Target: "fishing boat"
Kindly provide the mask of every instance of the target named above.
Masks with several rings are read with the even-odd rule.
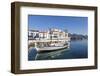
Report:
[[[34,47],[37,51],[38,52],[46,52],[60,50],[67,48],[69,48],[70,44],[70,37],[68,37],[68,31],[67,33],[63,31],[56,29],[50,29],[49,31],[45,32],[37,32],[37,30],[35,34],[35,32],[33,32],[35,36],[31,36],[29,37],[34,37],[28,40],[29,44],[29,47]]]
[[[69,43],[65,44],[56,44],[58,43],[54,44],[55,43],[48,45],[50,46],[39,47],[35,47],[38,53],[39,52],[48,52],[52,51],[61,50],[67,48],[69,48]]]
[[[53,51],[49,52],[37,53],[35,57],[35,60],[39,60],[52,59],[57,58],[62,55],[62,54],[70,49],[70,48],[66,49],[65,49]]]

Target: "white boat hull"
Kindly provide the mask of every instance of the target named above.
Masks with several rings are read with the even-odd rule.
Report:
[[[69,48],[69,46],[67,45],[65,46],[58,46],[46,47],[40,48],[36,48],[37,50],[37,52],[47,52],[59,50],[67,48]]]

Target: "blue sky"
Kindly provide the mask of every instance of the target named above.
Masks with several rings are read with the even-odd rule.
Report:
[[[55,28],[63,30],[66,30],[67,29],[69,33],[74,33],[78,34],[89,35],[87,34],[88,32],[88,18],[86,17],[81,17],[67,16],[57,16],[43,15],[29,15],[28,18],[28,27],[29,29],[33,29],[43,31],[49,30],[47,29],[51,28]]]

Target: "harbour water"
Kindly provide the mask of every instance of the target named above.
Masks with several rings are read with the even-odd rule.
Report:
[[[29,47],[28,55],[28,59],[29,61],[38,60],[48,60],[61,59],[75,59],[84,58],[88,58],[88,40],[74,40],[70,42],[70,47],[65,49],[51,52],[39,53],[37,53],[36,49],[31,47],[30,49]]]

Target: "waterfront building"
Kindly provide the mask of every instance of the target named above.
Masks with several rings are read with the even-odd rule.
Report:
[[[32,39],[30,40],[34,39],[38,39],[39,37],[39,31],[37,30],[29,30],[28,33],[28,38],[29,40]]]

